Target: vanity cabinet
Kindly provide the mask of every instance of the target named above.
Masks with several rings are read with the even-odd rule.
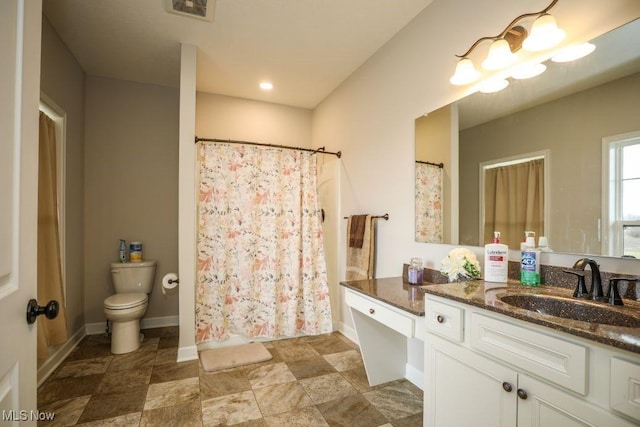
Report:
[[[571,338],[553,330],[524,322],[496,313],[427,294],[425,298],[426,331],[425,336],[425,394],[424,424],[431,427],[484,426],[553,427],[580,426],[628,427],[640,424],[640,419],[627,419],[613,412],[612,397],[617,396],[618,405],[628,411],[617,410],[630,416],[639,406],[632,391],[639,386],[628,378],[632,374],[623,363],[629,363],[629,355],[625,354],[620,359],[615,357],[615,352]],[[619,376],[611,375],[610,363],[618,367]],[[626,378],[627,382],[614,389],[610,381],[624,382]]]
[[[372,386],[406,377],[408,352],[407,347],[407,340],[413,338],[422,340],[424,336],[424,318],[398,308],[379,300],[350,289],[345,289],[345,301],[350,310],[358,339],[369,383]]]

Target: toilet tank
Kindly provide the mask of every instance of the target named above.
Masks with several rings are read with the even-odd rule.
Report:
[[[143,292],[147,294],[151,293],[153,285],[156,267],[156,260],[148,260],[146,261],[130,263],[111,263],[111,275],[116,293],[138,293]]]

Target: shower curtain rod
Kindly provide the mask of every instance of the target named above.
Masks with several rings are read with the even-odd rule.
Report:
[[[339,158],[341,158],[341,151],[335,152],[330,152],[326,151],[324,146],[317,149],[312,149],[300,147],[287,146],[281,145],[262,143],[247,141],[226,139],[206,138],[202,138],[195,136],[195,143],[201,142],[207,142],[228,143],[249,145],[270,147],[286,149],[290,149],[315,153],[336,155]]]
[[[438,168],[443,168],[444,166],[445,165],[441,162],[442,163],[434,163],[426,161],[416,160],[415,162],[417,163],[430,165],[440,167]]]

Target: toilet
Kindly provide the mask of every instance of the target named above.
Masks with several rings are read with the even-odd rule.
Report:
[[[156,267],[156,260],[148,260],[143,262],[125,263],[111,263],[111,274],[115,290],[115,294],[104,300],[104,312],[106,317],[111,323],[111,352],[117,355],[134,351],[140,347],[142,339],[140,332],[140,320],[144,315],[148,306],[148,296],[151,292],[153,285]]]

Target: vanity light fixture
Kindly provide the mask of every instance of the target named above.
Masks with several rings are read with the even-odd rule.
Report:
[[[555,19],[550,15],[545,13],[537,18],[535,22],[533,23],[530,34],[523,42],[522,47],[528,51],[536,52],[552,48],[560,43],[565,38],[565,32],[557,27]]]
[[[480,77],[480,73],[476,70],[473,63],[470,59],[466,58],[462,58],[457,64],[455,74],[451,77],[450,82],[454,85],[465,85],[471,83],[475,81]]]
[[[541,74],[545,71],[547,67],[543,64],[539,63],[535,63],[531,64],[523,64],[515,67],[511,73],[511,77],[515,79],[526,79],[530,78],[535,77]]]
[[[557,62],[568,62],[579,59],[591,53],[595,50],[596,46],[591,43],[581,43],[583,44],[568,46],[564,48],[551,58],[552,61]]]
[[[492,41],[487,57],[482,63],[482,67],[487,70],[500,70],[510,66],[517,61],[516,53],[522,48],[529,51],[537,51],[549,49],[555,46],[563,40],[565,32],[557,27],[555,20],[548,12],[555,6],[558,0],[552,0],[548,6],[539,12],[527,13],[516,17],[499,35],[479,38],[463,55],[455,55],[460,59],[457,65],[456,70],[450,81],[453,85],[464,85],[474,82],[481,76],[476,70],[469,56],[479,44],[486,40]],[[522,25],[518,25],[521,21],[529,18],[536,18],[529,33]]]
[[[497,39],[491,45],[486,59],[482,63],[482,68],[489,70],[499,70],[507,67],[516,62],[517,58],[515,54],[511,50],[509,43],[504,39]]]
[[[495,77],[485,80],[479,87],[479,91],[483,93],[494,93],[499,91],[505,88],[509,85],[509,81],[505,79],[499,77]]]

